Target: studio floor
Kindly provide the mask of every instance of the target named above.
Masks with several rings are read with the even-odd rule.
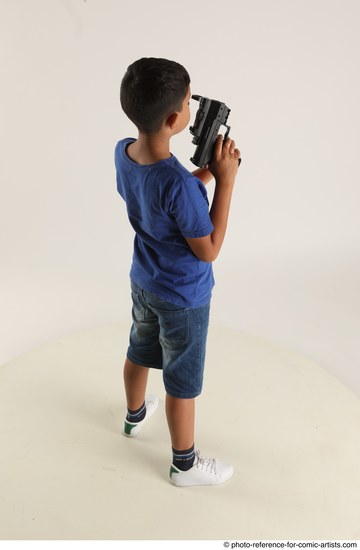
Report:
[[[149,393],[156,393],[160,399],[159,409],[135,440],[126,438],[120,434],[126,407],[122,381],[122,366],[128,338],[128,326],[112,325],[70,335],[23,355],[0,368],[0,539],[39,540],[215,539],[220,540],[267,539],[360,539],[360,400],[337,380],[312,361],[262,339],[229,328],[212,326],[209,335],[204,389],[197,401],[196,445],[204,455],[217,457],[233,464],[236,472],[230,481],[215,487],[176,488],[168,482],[171,449],[164,408],[164,391],[160,371],[150,373]]]

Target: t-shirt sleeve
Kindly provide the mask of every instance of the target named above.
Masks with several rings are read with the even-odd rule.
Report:
[[[214,229],[209,214],[209,204],[205,187],[201,181],[194,176],[190,176],[174,183],[170,192],[168,205],[169,213],[175,220],[183,237],[188,238],[197,238],[206,236],[212,233]]]

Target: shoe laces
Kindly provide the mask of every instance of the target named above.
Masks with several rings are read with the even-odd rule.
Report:
[[[210,458],[205,457],[201,455],[199,450],[198,449],[195,453],[197,461],[196,466],[201,469],[207,471],[212,474],[216,474],[216,459]]]

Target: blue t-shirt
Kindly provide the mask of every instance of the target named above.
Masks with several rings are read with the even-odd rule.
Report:
[[[188,171],[172,154],[170,158],[148,165],[141,165],[131,160],[126,153],[126,147],[136,139],[126,138],[117,143],[115,151],[115,160],[117,184],[118,191],[125,201],[130,222],[136,232],[133,258],[130,275],[134,282],[147,291],[155,294],[165,300],[185,308],[201,307],[209,302],[214,284],[212,265],[197,258],[184,238],[196,238],[206,236],[212,233],[214,228],[211,222],[206,189],[202,182]]]

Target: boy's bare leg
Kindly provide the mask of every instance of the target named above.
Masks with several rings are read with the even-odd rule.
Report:
[[[138,365],[126,358],[124,369],[124,382],[128,408],[134,411],[138,410],[144,403],[149,372],[149,368]]]
[[[173,397],[168,394],[166,396],[166,412],[172,443],[172,447],[178,450],[185,450],[191,448],[194,443],[194,431],[195,409],[195,399],[182,399]]]

